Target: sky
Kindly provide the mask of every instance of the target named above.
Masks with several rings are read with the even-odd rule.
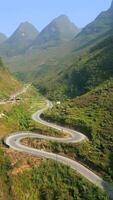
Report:
[[[40,31],[55,18],[60,15],[63,14],[67,15],[73,23],[74,22],[78,27],[82,28],[83,27],[95,19],[100,12],[109,8],[112,1],[113,0],[1,0],[0,5],[1,9],[0,10],[0,32],[4,33],[9,36],[14,32],[21,22],[28,21],[34,25]]]

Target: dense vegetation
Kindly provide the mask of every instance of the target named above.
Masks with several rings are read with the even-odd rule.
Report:
[[[63,152],[67,154],[71,152],[73,157],[78,159],[86,165],[100,173],[109,180],[113,182],[113,167],[112,162],[113,162],[112,158],[113,150],[113,109],[113,79],[106,82],[92,91],[82,96],[72,100],[63,101],[65,102],[60,105],[57,105],[50,110],[44,114],[44,117],[51,120],[61,124],[66,125],[77,130],[81,131],[88,136],[90,142],[85,142],[79,145],[74,145],[73,147],[69,146],[52,144],[52,148],[55,145],[55,147],[57,152]]]
[[[14,78],[4,66],[2,61],[0,57],[0,99],[3,99],[1,98],[7,97],[21,88],[21,84]]]
[[[38,167],[33,167],[32,169],[16,175],[11,175],[11,171],[13,170],[10,162],[2,150],[0,148],[0,185],[2,186],[0,192],[0,198],[6,200],[12,200],[17,199],[22,200],[24,199],[31,200],[35,199],[40,200],[50,200],[61,199],[69,200],[74,199],[79,200],[84,199],[88,200],[92,199],[97,200],[97,199],[101,200],[105,200],[109,199],[102,191],[98,189],[94,186],[90,184],[72,170],[69,168],[60,164],[56,163],[52,161],[47,161],[43,163]]]
[[[15,160],[15,164],[11,164],[11,161],[7,157],[5,152],[4,152],[1,147],[0,152],[0,183],[1,187],[0,194],[1,199],[7,200],[20,199],[18,200],[28,199],[30,200],[35,199],[39,200],[44,199],[50,200],[59,199],[67,199],[65,200],[72,199],[97,199],[104,200],[110,199],[106,195],[102,193],[102,191],[86,181],[86,180],[69,168],[60,164],[50,161],[46,161],[38,167],[35,166],[28,170],[24,170],[22,173],[18,173],[13,176],[12,172],[15,166],[21,165],[21,160]],[[2,118],[2,122],[7,121],[8,130],[12,128],[12,131],[21,130],[30,130],[33,128],[38,128],[39,131],[43,130],[42,133],[56,135],[60,134],[58,132],[48,128],[42,127],[33,123],[30,118],[30,114],[44,103],[40,101],[40,96],[36,96],[36,92],[29,89],[28,93],[23,95],[22,94],[20,102],[16,105],[11,105],[13,106],[9,109],[6,114],[7,118],[3,119]],[[37,101],[34,97],[38,99],[39,103],[37,107]],[[27,101],[23,103],[23,97]]]
[[[113,31],[112,27],[113,21],[113,2],[111,8],[107,11],[100,14],[94,22],[84,28],[79,35],[75,38],[66,46],[59,48],[47,48],[57,43],[59,35],[52,35],[51,30],[47,28],[47,32],[43,34],[40,43],[41,44],[47,40],[46,47],[43,52],[30,50],[28,54],[21,56],[19,55],[13,58],[8,58],[8,62],[21,80],[32,81],[37,88],[45,95],[52,99],[62,101],[61,105],[55,105],[55,107],[44,114],[43,117],[82,132],[87,135],[89,140],[77,145],[73,144],[68,145],[55,142],[41,143],[42,147],[57,153],[65,155],[77,160],[96,172],[107,180],[113,183],[113,108],[113,45]],[[89,183],[74,171],[63,165],[50,161],[44,162],[38,167],[34,167],[28,171],[14,175],[11,174],[13,167],[10,161],[6,156],[2,149],[0,149],[0,198],[5,200],[16,199],[22,200],[26,199],[30,200],[35,199],[50,200],[59,199],[78,199],[91,199],[108,200],[107,196],[94,186]],[[30,115],[38,106],[33,104],[36,97],[36,92],[30,92],[25,96],[15,105],[10,105],[0,106],[0,112],[4,114],[4,118],[0,118],[0,138],[11,132],[22,130],[35,130],[41,133],[59,136],[61,133],[35,123],[31,120]],[[29,24],[21,24],[21,25],[12,37],[6,42],[4,47],[1,51],[5,52],[6,56],[22,53],[28,50],[22,46],[29,48],[28,39],[23,41],[22,32],[26,30],[29,36],[29,30],[27,31]],[[7,97],[16,90],[20,88],[20,84],[14,79],[4,67],[0,59],[0,99]],[[35,39],[38,33],[32,26],[33,35]],[[102,41],[93,47],[91,46],[101,40]],[[30,146],[34,140],[29,140]],[[10,43],[14,47],[10,49]],[[37,48],[34,44],[34,49]],[[30,38],[30,44],[32,42]]]
[[[95,20],[90,23],[85,27],[83,29],[81,33],[75,37],[74,41],[73,42],[74,44],[73,45],[75,50],[82,48],[85,46],[87,46],[91,44],[91,43],[95,44],[96,40],[100,37],[100,39],[102,39],[102,35],[107,35],[107,32],[109,32],[113,26],[113,0],[111,6],[108,10],[102,12],[97,16]]]
[[[4,105],[0,105],[0,113],[3,113],[3,117],[0,118],[0,138],[1,138],[6,135],[12,132],[24,130],[27,130],[32,129],[32,126],[35,127],[33,122],[33,126],[31,116],[32,110],[37,109],[41,103],[40,102],[40,98],[41,98],[39,94],[37,94],[36,90],[31,86],[30,86],[26,93],[23,94],[19,96],[19,101],[18,101],[15,103],[9,103]],[[38,105],[37,106],[37,101],[39,101]],[[43,102],[42,103],[43,105]]]
[[[10,191],[11,193],[11,179],[8,174],[9,170],[11,169],[11,165],[10,161],[4,154],[3,150],[0,148],[0,199],[3,200],[11,200],[10,195],[11,195]]]
[[[97,45],[91,48],[90,49],[86,55],[79,55],[76,59],[76,63],[69,67],[64,71],[64,67],[63,70],[59,76],[57,76],[57,72],[52,78],[53,79],[48,78],[48,80],[41,82],[39,87],[41,91],[51,98],[54,99],[65,99],[66,97],[67,96],[72,98],[80,95],[85,93],[94,88],[106,80],[107,80],[112,77],[113,77],[113,58],[112,56],[113,52],[113,48],[112,44],[113,40],[113,36],[111,36],[106,39]]]

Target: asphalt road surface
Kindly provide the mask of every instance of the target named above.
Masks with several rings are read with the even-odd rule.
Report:
[[[21,145],[21,140],[25,138],[33,138],[55,141],[65,143],[76,143],[84,141],[82,140],[87,140],[87,137],[81,133],[67,128],[62,127],[52,123],[45,121],[42,119],[41,119],[40,115],[48,109],[52,109],[52,105],[50,101],[47,101],[47,104],[44,109],[38,111],[32,115],[32,119],[40,123],[49,127],[51,127],[64,132],[68,134],[69,136],[70,137],[62,138],[58,138],[42,135],[37,133],[29,132],[19,132],[12,134],[5,139],[5,142],[9,147],[21,152],[25,152],[38,157],[42,157],[50,159],[55,160],[64,164],[70,167],[75,170],[87,179],[98,187],[107,192],[110,197],[110,199],[113,199],[113,189],[111,185],[103,180],[103,179],[84,166],[78,162],[63,156],[57,154],[31,148],[22,144]]]

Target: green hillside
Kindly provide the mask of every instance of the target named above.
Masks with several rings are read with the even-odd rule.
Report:
[[[94,89],[90,92],[82,96],[75,99],[69,100],[64,101],[61,105],[57,105],[43,115],[45,118],[63,125],[73,128],[82,132],[88,136],[89,141],[76,145],[60,145],[50,144],[49,148],[57,152],[61,152],[73,156],[71,157],[80,161],[95,171],[108,180],[113,182],[113,167],[112,163],[113,161],[112,157],[113,149],[113,78],[109,81],[107,81]]]
[[[107,11],[102,12],[94,21],[86,26],[81,31],[64,15],[59,16],[50,23],[39,33],[35,27],[28,22],[22,23],[13,34],[9,38],[5,40],[5,36],[0,33],[0,54],[3,58],[0,58],[0,102],[10,98],[8,97],[21,89],[22,83],[17,80],[27,83],[25,92],[20,95],[19,98],[12,102],[0,105],[0,200],[111,200],[106,193],[94,185],[74,170],[67,166],[57,162],[57,154],[74,160],[86,167],[113,186],[113,0],[111,6]],[[57,141],[42,139],[31,138],[30,133],[32,132],[58,137],[67,137],[64,129],[60,128],[60,131],[34,121],[32,115],[38,110],[43,109],[46,104],[45,100],[46,98],[51,100],[53,104],[52,108],[45,111],[41,117],[49,122],[55,123],[80,132],[87,136],[87,139],[77,143],[59,143]],[[40,149],[43,155],[43,150],[48,152],[55,153],[56,161],[32,155],[23,151],[16,151],[5,144],[5,139],[10,133],[29,132],[29,136],[21,140],[21,144],[34,148]],[[29,10],[30,14],[32,10],[26,4],[25,11],[25,15]],[[107,185],[102,181],[103,188],[107,191]],[[20,141],[13,140],[11,145]],[[33,16],[33,20],[36,14],[34,9]],[[38,17],[42,16],[39,11]],[[89,177],[88,171],[85,176]],[[51,15],[56,14],[51,12]]]
[[[10,161],[1,149],[0,150],[0,185],[2,185],[0,192],[0,195],[3,200],[13,200],[17,199],[22,200],[26,199],[31,200],[44,200],[62,199],[69,200],[77,199],[81,200],[84,199],[91,200],[91,199],[95,200],[99,199],[100,200],[109,200],[109,199],[106,194],[104,194],[101,190],[90,184],[72,170],[65,166],[64,166],[52,161],[42,162],[42,164],[41,164],[23,172],[18,174],[12,175],[11,174],[13,170],[12,166]],[[17,165],[21,164],[22,161],[18,161]]]
[[[46,79],[41,81],[39,85],[40,90],[47,95],[52,98],[55,99],[65,98],[66,96],[70,97],[74,97],[83,94],[88,91],[102,83],[104,81],[112,77],[113,77],[113,56],[112,58],[113,50],[113,44],[112,46],[113,40],[113,35],[102,42],[95,46],[91,48],[90,49],[86,54],[87,55],[82,55],[82,54],[77,57],[76,58],[73,65],[64,68],[60,68],[60,74],[59,71],[54,74],[53,73],[51,77],[46,77]]]
[[[70,21],[66,16],[62,15],[55,19],[41,31],[36,38],[36,33],[33,39],[30,34],[30,41],[28,36],[31,30],[35,31],[33,27],[29,24],[21,24],[20,28],[14,33],[12,37],[10,37],[4,45],[0,47],[0,52],[4,54],[5,57],[4,60],[7,64],[9,68],[12,72],[16,73],[19,78],[26,81],[31,81],[36,82],[38,78],[41,79],[45,79],[50,74],[54,75],[53,71],[55,70],[59,74],[67,69],[67,66],[69,66],[76,62],[76,57],[80,54],[81,56],[81,52],[87,52],[90,47],[94,45],[113,34],[113,7],[112,5],[108,10],[103,12],[91,23],[81,30],[82,31],[78,34],[78,28],[70,22]],[[22,37],[22,33],[24,33],[20,31],[21,25],[26,30],[27,25],[27,32],[26,37]],[[77,34],[76,38],[73,36]],[[8,46],[9,50],[6,52]],[[45,65],[47,65],[47,68],[45,68]],[[43,71],[45,72],[43,77]],[[35,77],[37,73],[37,79]],[[39,73],[42,76],[38,76]],[[12,46],[9,45],[10,42]],[[8,53],[10,49],[10,54]],[[24,55],[19,55],[21,53]],[[9,57],[8,55],[13,55]],[[32,38],[32,43],[31,41]]]
[[[62,78],[66,71],[69,75],[71,73],[71,68],[78,67],[77,65],[82,65],[81,61],[86,64],[84,60],[83,61],[84,54],[87,54],[88,58],[91,59],[91,54],[89,51],[90,48],[95,45],[107,38],[113,35],[113,7],[112,5],[108,10],[103,12],[91,23],[81,30],[81,32],[71,41],[56,48],[54,43],[52,46],[54,40],[55,43],[59,37],[64,38],[66,37],[67,31],[65,30],[67,26],[61,26],[63,20],[63,25],[65,25],[64,21],[70,26],[71,26],[66,17],[62,16],[55,20],[46,27],[39,35],[36,39],[34,46],[32,45],[30,49],[28,49],[27,53],[23,55],[18,55],[15,57],[5,58],[5,61],[8,65],[9,69],[17,75],[19,79],[30,82],[35,82],[35,85],[40,85],[45,92],[47,86],[47,91],[52,89],[48,89],[48,85],[56,85],[57,88],[57,83],[64,84],[64,82],[60,81],[66,79],[65,82],[69,79],[68,75]],[[52,33],[52,31],[56,26],[58,31]],[[45,45],[43,49],[38,49],[38,45],[43,47],[43,43]],[[65,90],[69,90],[66,83],[65,84]],[[73,67],[74,63],[77,64]],[[61,90],[64,90],[62,87]],[[94,52],[94,54],[96,53],[98,52]],[[72,88],[71,86],[72,90],[75,90]],[[64,30],[63,31],[58,30]],[[50,46],[49,44],[50,41]],[[69,66],[69,71],[68,69]],[[69,91],[70,93],[70,88]]]
[[[42,159],[22,152],[18,152],[9,148],[5,148],[2,144],[2,140],[1,139],[0,150],[0,187],[1,185],[0,195],[1,199],[6,200],[13,200],[17,199],[22,200],[26,199],[30,200],[34,199],[39,200],[47,199],[46,200],[60,199],[71,200],[77,199],[81,200],[85,198],[87,200],[94,199],[105,200],[109,199],[105,193],[100,189],[96,187],[90,183],[85,179],[77,173],[68,167],[54,161]],[[30,131],[37,127],[37,131],[39,131],[38,124],[37,125],[32,121],[30,117],[33,112],[40,108],[45,103],[41,99],[43,98],[37,95],[36,91],[32,87],[28,89],[27,93],[22,95],[20,101],[16,104],[9,105],[10,108],[5,105],[4,108],[2,108],[7,116],[0,120],[1,121],[0,125],[1,125],[0,129],[3,136],[13,132],[20,131],[25,131],[29,130]],[[42,133],[48,134],[56,133],[53,130],[42,126]],[[3,133],[3,123],[7,129]]]
[[[75,38],[72,42],[73,48],[75,50],[82,48],[89,45],[90,45],[93,41],[94,43],[99,36],[101,40],[101,35],[103,34],[107,35],[105,34],[110,31],[113,27],[113,0],[111,6],[107,11],[105,11],[101,12],[96,18],[94,21],[89,24],[84,28],[82,30]]]
[[[3,99],[5,98],[3,97],[7,97],[21,88],[21,84],[14,78],[4,66],[0,58],[0,99],[4,98]]]

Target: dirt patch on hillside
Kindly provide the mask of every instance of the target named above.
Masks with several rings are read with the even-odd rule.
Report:
[[[10,158],[11,162],[12,170],[11,168],[11,173],[12,175],[16,175],[20,173],[23,173],[23,171],[32,169],[32,167],[41,165],[43,161],[44,163],[45,159],[36,157],[28,154],[26,153],[19,152],[11,149],[7,149],[6,151],[6,155]]]

